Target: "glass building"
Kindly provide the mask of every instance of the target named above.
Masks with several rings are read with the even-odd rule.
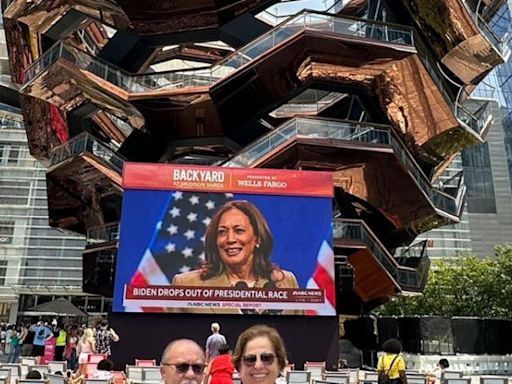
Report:
[[[8,104],[9,100],[5,100],[10,80],[3,24],[0,33],[0,66],[1,70],[0,109],[0,321],[15,322],[18,316],[37,314],[26,310],[30,307],[60,297],[66,297],[83,310],[94,314],[107,312],[109,303],[104,302],[103,298],[82,294],[82,251],[85,245],[85,236],[49,227],[48,222],[46,175],[46,168],[30,155],[27,142],[27,138],[20,109]]]

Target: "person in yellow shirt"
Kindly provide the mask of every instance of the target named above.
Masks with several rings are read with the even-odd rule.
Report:
[[[389,379],[387,384],[407,384],[405,361],[401,354],[402,346],[399,340],[395,339],[389,339],[382,344],[382,349],[385,354],[379,357],[377,367],[379,378],[379,383],[381,382],[381,378],[385,373]]]
[[[66,340],[67,334],[62,324],[58,324],[55,330],[56,337],[55,350],[54,359],[57,361],[62,361],[64,360],[63,355],[66,343]]]

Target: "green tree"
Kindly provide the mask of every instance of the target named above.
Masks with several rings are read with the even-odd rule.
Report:
[[[495,246],[496,257],[490,258],[479,258],[470,254],[465,254],[451,262],[439,260],[435,262],[431,268],[426,286],[422,295],[412,296],[400,296],[395,300],[377,309],[376,313],[383,316],[394,315],[403,315],[407,316],[420,315],[436,315],[449,317],[456,316],[469,316],[512,319],[512,246]]]

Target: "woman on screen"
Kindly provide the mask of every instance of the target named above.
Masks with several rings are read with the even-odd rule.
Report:
[[[250,202],[243,200],[236,200],[229,202],[222,206],[212,219],[205,232],[205,263],[197,270],[176,275],[173,280],[172,285],[186,286],[254,288],[299,288],[296,278],[292,272],[283,270],[270,261],[273,244],[273,239],[266,221],[260,211]]]

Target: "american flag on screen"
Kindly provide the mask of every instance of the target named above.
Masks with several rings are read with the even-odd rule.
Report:
[[[335,289],[334,252],[330,242],[332,235],[332,229],[330,229],[328,234],[326,234],[325,238],[321,244],[318,253],[316,267],[310,279],[308,280],[306,288],[313,289],[324,289],[327,300],[321,311],[323,313],[331,313],[335,314],[336,310]],[[307,311],[307,314],[312,315],[318,314],[318,311]]]
[[[153,238],[145,252],[136,272],[132,278],[130,284],[142,286],[151,285],[170,285],[175,274],[186,272],[196,269],[200,262],[204,261],[204,246],[203,246],[205,231],[213,215],[220,206],[233,199],[233,195],[228,193],[182,192],[178,191],[172,193],[172,197],[164,213],[161,221],[156,224],[155,233]],[[163,308],[151,308],[151,311],[163,311]],[[131,311],[136,309],[130,306]]]
[[[172,282],[174,275],[196,269],[200,262],[204,261],[204,237],[207,226],[218,208],[234,198],[233,194],[223,193],[187,192],[175,191],[172,195],[161,220],[157,223],[153,237],[138,266],[136,273],[132,276],[130,284],[139,286],[156,285],[168,285]],[[334,259],[333,250],[330,244],[330,232],[319,248],[316,268],[307,284],[307,288],[326,288],[328,301],[322,311],[335,312],[334,285]],[[129,305],[130,311],[148,311],[155,312],[164,310],[164,308],[133,307]],[[308,311],[308,314],[314,315],[317,311]]]

